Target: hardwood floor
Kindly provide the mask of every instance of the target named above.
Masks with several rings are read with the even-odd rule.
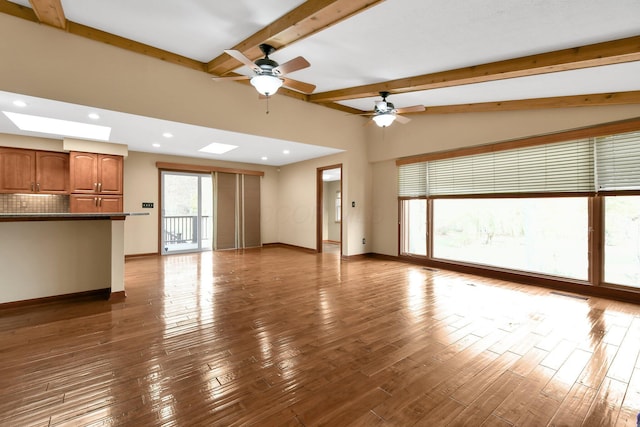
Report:
[[[640,404],[640,306],[599,299],[555,294],[548,290],[389,261],[362,259],[340,261],[335,254],[312,254],[286,247],[130,259],[126,264],[127,300],[117,303],[90,299],[0,310],[0,426],[113,425],[150,426],[304,425],[407,426],[510,426],[634,426]]]

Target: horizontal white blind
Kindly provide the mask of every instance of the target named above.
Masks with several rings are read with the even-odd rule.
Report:
[[[440,160],[429,162],[428,171],[429,195],[452,195],[551,192],[591,192],[595,190],[593,183],[593,149],[589,139],[541,145]]]
[[[423,163],[416,163],[400,165],[398,171],[398,184],[399,186],[398,193],[400,197],[412,197],[427,196],[427,182],[426,163],[422,162]]]
[[[596,158],[597,188],[599,191],[612,190],[633,190],[640,189],[640,132],[627,133],[609,136],[596,139]]]

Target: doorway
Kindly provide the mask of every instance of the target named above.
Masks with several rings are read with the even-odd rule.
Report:
[[[210,174],[203,174],[183,172],[161,171],[161,242],[162,254],[168,254],[212,250],[213,210],[213,197],[212,178]]]
[[[318,168],[317,171],[317,251],[318,253],[327,252],[335,252],[342,255],[342,195],[342,164]]]

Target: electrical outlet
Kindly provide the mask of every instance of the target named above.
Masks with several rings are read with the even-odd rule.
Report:
[[[362,238],[362,244],[366,244],[366,239],[364,238]]]
[[[152,208],[154,207],[154,203],[152,202],[142,202],[142,208]]]

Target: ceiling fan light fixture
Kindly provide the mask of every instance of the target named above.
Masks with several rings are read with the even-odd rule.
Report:
[[[380,114],[373,116],[372,120],[373,119],[377,126],[382,127],[387,127],[391,125],[394,121],[396,118],[395,114],[391,113],[382,113],[384,114]]]
[[[250,82],[256,89],[259,93],[266,96],[270,96],[275,94],[279,88],[283,85],[283,81],[279,78],[271,75],[261,74],[262,75],[257,75],[251,78]]]

